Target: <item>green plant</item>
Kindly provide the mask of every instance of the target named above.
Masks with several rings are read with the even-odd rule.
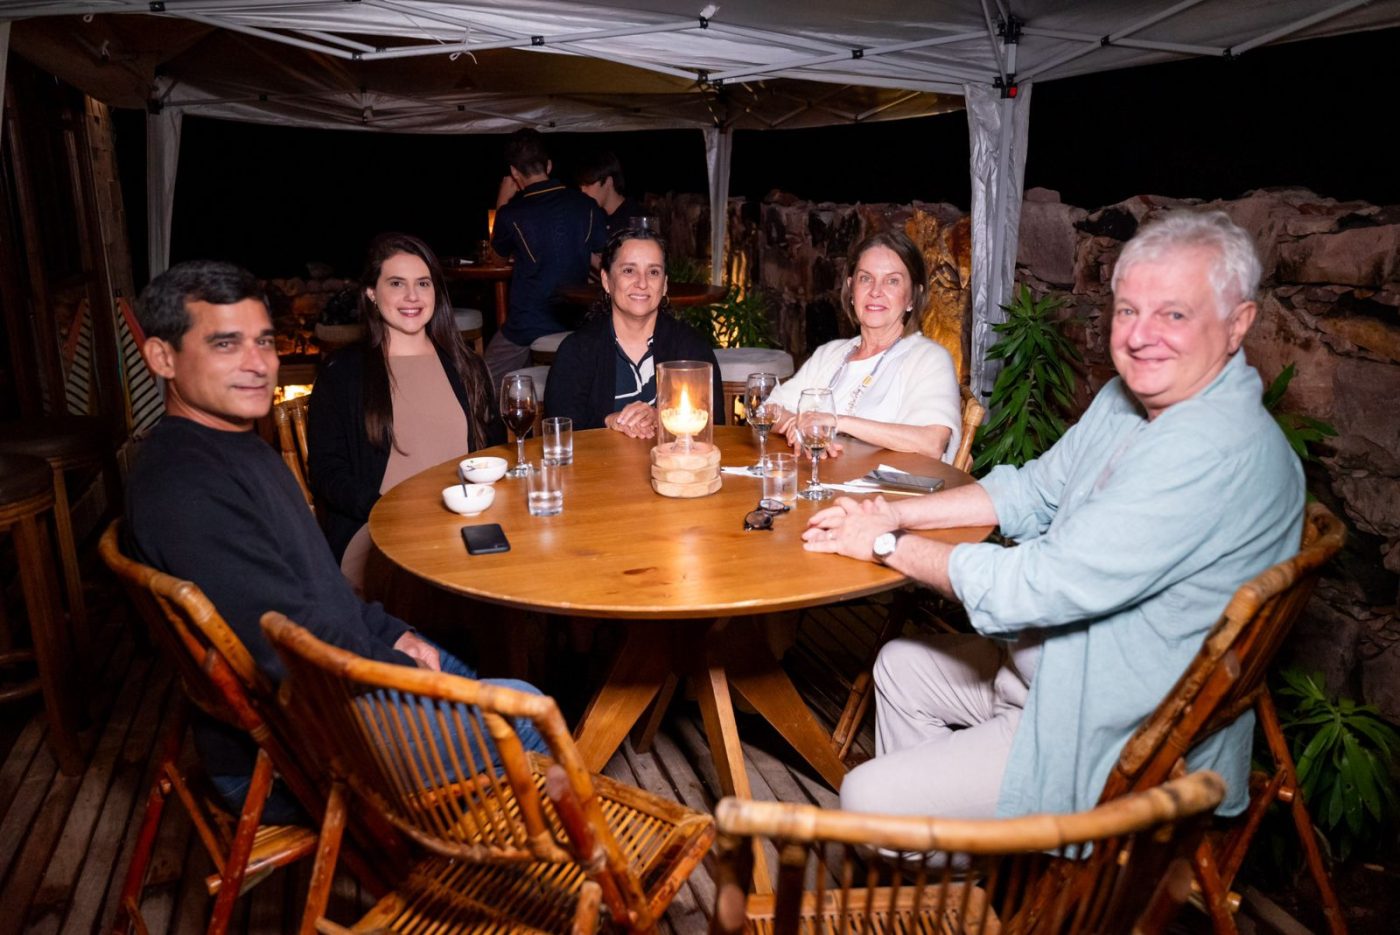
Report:
[[[1400,746],[1400,733],[1382,718],[1374,707],[1327,695],[1319,677],[1291,669],[1280,673],[1281,684],[1277,690],[1281,723],[1295,761],[1298,780],[1313,820],[1328,842],[1333,854],[1340,860],[1387,838],[1400,813],[1400,795],[1392,774]]]
[[[1272,382],[1264,392],[1262,399],[1264,406],[1273,416],[1289,443],[1302,461],[1316,460],[1309,446],[1328,437],[1334,437],[1339,433],[1330,423],[1299,414],[1279,411],[1278,407],[1295,374],[1295,364],[1289,363]]]
[[[670,282],[691,284],[709,282],[709,268],[707,264],[693,258],[681,256],[673,256],[667,262],[667,277]]]
[[[753,287],[742,293],[732,286],[722,303],[679,310],[677,317],[707,337],[713,347],[770,347],[769,332],[769,320],[771,304],[764,292]]]
[[[1065,304],[1065,299],[1048,295],[1037,299],[1023,283],[1012,302],[1002,306],[1009,318],[992,328],[1001,337],[987,352],[987,358],[1005,361],[990,396],[991,419],[978,434],[978,449],[972,471],[979,474],[994,464],[1006,463],[1019,466],[1041,455],[1068,429],[1062,416],[1072,408],[1076,378],[1072,363],[1082,362],[1082,357],[1050,315]]]

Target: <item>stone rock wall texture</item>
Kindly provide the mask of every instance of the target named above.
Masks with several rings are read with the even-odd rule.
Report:
[[[1056,192],[1032,188],[1023,201],[1017,278],[1038,293],[1055,292],[1069,300],[1062,311],[1067,331],[1085,352],[1084,403],[1113,373],[1106,342],[1110,276],[1121,245],[1152,215],[1173,206],[1223,210],[1255,237],[1265,264],[1259,317],[1244,348],[1267,383],[1291,362],[1297,370],[1282,408],[1332,423],[1339,435],[1319,448],[1319,460],[1307,466],[1311,493],[1347,520],[1349,545],[1327,573],[1283,660],[1323,673],[1333,688],[1375,704],[1393,721],[1400,721],[1400,454],[1400,207],[1337,201],[1302,189],[1260,190],[1231,201],[1208,202],[1143,195],[1093,211],[1062,203]],[[855,332],[839,305],[848,249],[870,230],[893,227],[932,231],[946,243],[965,213],[947,204],[838,204],[805,202],[775,191],[758,204],[730,201],[731,252],[744,254],[754,282],[775,300],[774,340],[801,361],[820,343]],[[669,196],[660,206],[671,219],[671,238],[682,255],[706,255],[709,213],[694,196]],[[943,264],[944,291],[967,286],[955,276],[955,256]],[[937,247],[921,237],[927,255]]]

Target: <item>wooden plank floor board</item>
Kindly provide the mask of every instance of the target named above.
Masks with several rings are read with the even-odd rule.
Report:
[[[0,750],[0,932],[89,935],[110,930],[153,775],[155,753],[175,710],[180,688],[168,669],[130,639],[127,615],[117,599],[99,594],[94,603],[105,658],[97,664],[87,692],[95,713],[90,762],[80,777],[61,776],[45,742],[46,729],[41,710],[6,735],[9,747]],[[627,742],[605,768],[605,774],[706,811],[712,811],[720,791],[696,703],[678,698],[664,719],[650,753],[639,753]],[[151,935],[191,935],[204,931],[212,904],[203,880],[213,867],[181,806],[171,803],[156,841],[142,911]],[[819,718],[829,722],[844,700],[844,686],[878,630],[880,608],[822,609],[807,614],[786,666]],[[775,733],[754,716],[740,714],[740,730],[755,797],[833,805],[837,798]],[[309,862],[273,874],[240,899],[229,930],[236,935],[273,935],[297,928],[310,870]],[[713,853],[682,887],[660,927],[666,934],[697,935],[706,931],[715,892]],[[330,917],[346,923],[360,916],[374,900],[344,873],[334,883]]]
[[[140,713],[150,716],[159,709],[160,691],[146,691],[153,660],[147,657],[135,660],[126,673],[121,691],[103,727],[40,883],[30,903],[28,923],[35,932],[56,932],[71,901],[71,895],[89,851],[93,830],[97,824],[115,776],[118,758]]]
[[[128,840],[134,846],[136,836],[126,834],[126,828],[139,826],[154,765],[155,744],[163,731],[165,715],[178,689],[172,676],[162,665],[152,672],[145,703],[137,714],[115,767],[112,783],[95,827],[79,875],[82,885],[76,888],[62,930],[65,935],[90,932],[103,915],[106,897],[110,893],[119,894],[130,852],[125,845]]]

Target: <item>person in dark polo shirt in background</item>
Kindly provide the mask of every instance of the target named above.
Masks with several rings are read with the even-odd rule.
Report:
[[[496,386],[506,373],[528,365],[530,343],[544,335],[568,330],[561,316],[560,287],[585,283],[606,242],[606,220],[601,208],[590,197],[550,176],[553,167],[540,132],[524,128],[509,136],[504,153],[510,170],[500,185],[492,245],[496,253],[514,259],[507,320],[486,348],[484,358]]]
[[[595,200],[606,215],[607,234],[610,238],[620,230],[627,229],[633,218],[643,217],[645,213],[643,206],[634,199],[628,196],[622,166],[617,156],[612,151],[599,151],[583,164],[575,175],[582,192]]]

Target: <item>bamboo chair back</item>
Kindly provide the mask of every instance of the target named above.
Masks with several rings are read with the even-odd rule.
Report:
[[[1194,869],[1204,905],[1217,931],[1234,932],[1239,898],[1229,890],[1268,808],[1275,802],[1283,802],[1291,813],[1309,872],[1317,886],[1324,917],[1333,935],[1346,932],[1345,916],[1327,871],[1266,680],[1267,670],[1311,596],[1322,567],[1341,549],[1345,538],[1345,525],[1320,503],[1308,504],[1299,554],[1260,573],[1238,590],[1190,665],[1169,694],[1125,746],[1104,788],[1101,801],[1152,785],[1185,769],[1185,756],[1196,745],[1252,708],[1256,713],[1272,766],[1268,773],[1250,782],[1250,801],[1245,812],[1202,841],[1195,856]]]
[[[306,826],[262,824],[263,809],[273,784],[274,764],[268,746],[278,749],[253,697],[270,698],[272,693],[243,646],[196,586],[129,559],[120,548],[121,520],[115,520],[102,535],[98,550],[105,563],[118,576],[155,644],[176,670],[183,686],[183,700],[212,717],[258,739],[260,747],[241,813],[235,823],[211,789],[199,789],[200,770],[189,770],[180,762],[188,721],[188,704],[178,704],[159,749],[156,769],[121,893],[113,931],[146,930],[139,903],[165,805],[173,798],[184,808],[217,871],[205,879],[208,892],[215,897],[208,927],[209,933],[222,933],[230,923],[237,896],[269,871],[312,855],[317,835]],[[305,782],[291,763],[285,764],[289,782]]]
[[[314,723],[321,750],[338,782],[342,781],[364,802],[432,854],[457,861],[519,864],[533,862],[572,866],[562,872],[582,872],[599,885],[613,918],[639,920],[646,929],[653,919],[648,899],[610,829],[593,784],[553,699],[447,674],[368,660],[324,643],[282,615],[271,612],[263,617],[263,629],[286,664],[289,676],[282,686],[283,705]],[[528,718],[545,740],[568,788],[549,797],[543,793],[546,765],[523,749],[513,721]],[[528,897],[526,893],[479,894],[504,901]],[[575,804],[563,815],[554,805],[563,798]],[[487,738],[500,764],[495,769]],[[632,828],[627,833],[646,834],[645,828]]]
[[[1266,689],[1265,676],[1274,658],[1311,595],[1322,567],[1340,550],[1345,538],[1345,527],[1322,503],[1308,503],[1305,515],[1301,550],[1293,557],[1267,569],[1239,588],[1206,638],[1200,650],[1166,698],[1126,744],[1106,784],[1101,801],[1158,784],[1180,769],[1178,762],[1193,747],[1252,707]]]
[[[1190,869],[1183,858],[1199,835],[1200,821],[1221,802],[1225,786],[1218,775],[1204,771],[1081,813],[984,820],[965,820],[852,813],[801,805],[724,798],[717,808],[721,856],[711,933],[882,932],[966,933],[1151,932],[1164,928],[1184,898]],[[753,838],[770,839],[778,851],[777,883],[773,895],[745,895],[754,857]]]
[[[115,520],[106,530],[98,546],[102,559],[122,582],[130,600],[135,605],[153,643],[178,672],[186,698],[205,714],[249,734],[266,732],[261,714],[250,697],[272,698],[272,686],[259,671],[245,647],[197,586],[132,560],[121,551],[121,520]]]
[[[308,505],[314,510],[314,498],[309,488],[308,451],[306,420],[310,395],[285,399],[276,404],[273,411],[282,458],[295,477]]]

